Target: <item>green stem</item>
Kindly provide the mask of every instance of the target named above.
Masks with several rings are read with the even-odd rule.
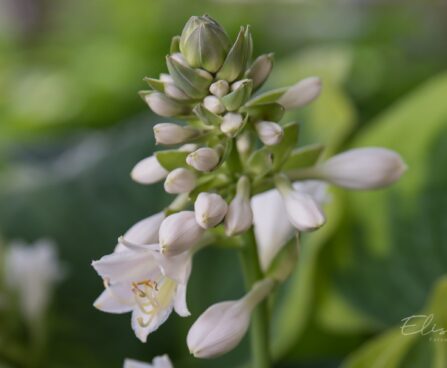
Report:
[[[269,317],[267,301],[263,301],[255,308],[252,314],[251,327],[251,347],[253,359],[252,367],[259,368],[270,368],[269,337]],[[264,277],[260,267],[256,243],[253,228],[251,228],[245,235],[244,239],[246,243],[241,252],[241,261],[245,279],[246,289],[250,290],[253,284]]]

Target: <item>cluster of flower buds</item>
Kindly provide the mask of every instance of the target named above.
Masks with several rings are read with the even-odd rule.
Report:
[[[273,68],[273,54],[264,54],[252,60],[253,43],[249,26],[242,27],[233,43],[220,25],[211,16],[193,16],[185,26],[181,35],[173,37],[170,55],[166,58],[168,74],[161,74],[159,79],[145,78],[152,90],[139,93],[157,115],[182,119],[185,123],[165,122],[154,125],[154,134],[157,145],[180,145],[161,150],[137,163],[131,173],[132,179],[144,185],[164,181],[165,192],[178,195],[165,211],[138,222],[121,238],[114,252],[93,263],[107,288],[94,304],[98,309],[113,313],[132,312],[132,326],[140,340],[145,341],[148,334],[164,322],[173,308],[181,316],[190,315],[186,305],[186,288],[191,269],[191,259],[194,253],[217,239],[240,244],[245,232],[254,230],[264,277],[239,301],[220,303],[210,307],[192,326],[187,341],[192,354],[200,358],[212,357],[225,353],[237,345],[247,330],[252,309],[268,296],[276,282],[286,278],[284,270],[294,268],[290,258],[281,267],[283,271],[277,274],[270,272],[274,260],[294,233],[316,230],[326,222],[322,207],[325,201],[325,182],[352,189],[379,188],[395,182],[405,170],[405,165],[398,154],[383,148],[353,149],[321,163],[322,145],[310,145],[298,148],[299,124],[280,122],[286,110],[302,107],[314,100],[320,94],[321,83],[318,77],[309,77],[290,87],[258,93]]]

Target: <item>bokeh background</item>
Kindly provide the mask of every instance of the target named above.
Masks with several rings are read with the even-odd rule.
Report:
[[[130,327],[130,315],[105,315],[91,306],[103,285],[89,264],[113,249],[117,237],[136,221],[159,210],[170,200],[159,185],[145,187],[132,182],[128,173],[135,163],[153,151],[152,125],[158,121],[136,94],[145,87],[141,78],[162,72],[171,37],[179,33],[190,15],[207,13],[216,18],[234,38],[240,24],[252,24],[256,54],[275,51],[276,64],[268,87],[290,84],[308,75],[322,76],[325,88],[318,102],[286,118],[304,122],[300,143],[324,142],[327,156],[352,146],[383,146],[399,151],[410,167],[401,181],[390,189],[367,193],[333,190],[326,228],[304,237],[298,268],[277,294],[271,346],[278,368],[295,367],[447,367],[447,342],[438,343],[419,336],[408,337],[400,335],[401,318],[434,310],[438,324],[447,320],[447,294],[444,276],[447,272],[447,5],[445,1],[423,0],[402,1],[348,0],[195,1],[177,0],[0,0],[0,230],[4,249],[13,238],[30,242],[43,237],[54,239],[66,268],[66,279],[58,285],[45,321],[47,340],[32,365],[14,360],[14,348],[29,344],[28,334],[6,329],[8,316],[0,317],[0,367],[120,367],[125,357],[149,361],[155,355],[168,353],[177,367],[243,367],[248,357],[248,339],[232,353],[214,361],[200,361],[190,358],[184,339],[193,319],[174,316],[143,344],[136,339]],[[242,291],[236,256],[231,251],[211,247],[196,257],[188,297],[193,316],[198,316],[210,303],[240,296]]]

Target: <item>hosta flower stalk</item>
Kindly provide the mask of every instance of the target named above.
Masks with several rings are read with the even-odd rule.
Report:
[[[270,368],[269,345],[269,315],[266,301],[277,283],[284,282],[297,262],[292,248],[291,257],[283,257],[291,240],[300,232],[315,231],[329,221],[324,214],[324,205],[327,201],[326,182],[350,189],[364,189],[384,187],[398,180],[407,167],[397,153],[381,148],[355,149],[321,162],[320,157],[324,148],[317,144],[297,148],[299,123],[283,120],[286,110],[304,107],[322,94],[322,80],[313,75],[288,87],[258,92],[267,80],[273,68],[273,54],[269,53],[254,58],[251,29],[248,25],[241,27],[237,35],[229,35],[219,23],[208,15],[190,17],[181,34],[173,37],[170,53],[166,58],[166,71],[157,78],[144,78],[151,89],[139,93],[153,112],[169,119],[154,125],[154,137],[157,144],[167,146],[138,162],[130,174],[137,183],[152,184],[163,180],[166,193],[177,195],[164,211],[141,221],[124,234],[114,252],[93,263],[93,267],[104,280],[105,290],[94,304],[98,309],[112,313],[132,312],[132,325],[138,338],[143,341],[168,318],[173,309],[181,316],[190,315],[186,306],[186,286],[190,275],[192,254],[213,243],[228,247],[240,253],[247,294],[238,301],[217,303],[204,312],[193,325],[188,335],[187,344],[194,357],[207,358],[223,354],[236,347],[250,325],[254,367]]]

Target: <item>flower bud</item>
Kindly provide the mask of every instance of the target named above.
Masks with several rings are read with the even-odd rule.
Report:
[[[212,83],[209,89],[210,93],[217,97],[222,97],[226,95],[229,91],[229,85],[227,81],[223,80],[219,80],[216,82]]]
[[[204,231],[205,230],[196,223],[194,211],[182,211],[175,214],[168,216],[162,223],[160,227],[159,234],[160,251],[167,256],[172,256],[177,255],[193,247],[200,239]]]
[[[242,73],[245,69],[248,60],[251,54],[251,34],[248,26],[246,27],[241,27],[240,31],[235,42],[229,52],[222,67],[217,74],[217,78],[226,80],[231,82],[237,79]]]
[[[190,99],[184,92],[173,83],[165,83],[164,88],[164,93],[169,97],[176,100],[182,101],[186,101]]]
[[[204,16],[194,16],[190,18],[183,29],[180,41],[180,50],[191,67],[196,68],[201,67],[213,73],[217,71],[222,65],[230,45],[230,41],[224,29],[214,20],[205,14]]]
[[[320,78],[316,77],[310,77],[300,81],[289,89],[276,101],[283,106],[286,110],[296,108],[306,105],[318,97],[321,91],[321,82]]]
[[[192,138],[196,137],[198,135],[198,131],[194,128],[181,126],[173,123],[159,123],[153,127],[156,143],[157,144],[164,144],[168,145],[173,144],[177,144],[185,142]]]
[[[190,329],[187,336],[187,344],[191,354],[198,358],[211,358],[219,356],[232,350],[238,345],[248,330],[252,310],[263,300],[269,295],[273,288],[274,284],[273,280],[269,279],[265,279],[254,284],[251,290],[242,298],[238,300],[221,302],[211,306],[198,318]]]
[[[227,212],[228,206],[224,199],[220,195],[213,193],[207,193],[203,192],[198,195],[194,205],[196,220],[201,227],[205,229],[213,227],[217,225],[222,221],[224,217]]]
[[[265,121],[260,122],[256,123],[256,128],[258,135],[260,139],[264,144],[269,146],[271,145],[275,145],[281,142],[282,138],[283,138],[284,132],[283,128],[278,124],[273,122]]]
[[[168,174],[164,183],[164,188],[166,192],[173,194],[185,193],[189,192],[195,188],[197,180],[196,175],[191,171],[187,169],[183,168],[177,168],[172,171]]]
[[[232,92],[228,94],[221,98],[221,101],[225,107],[229,111],[235,111],[245,103],[251,95],[253,82],[249,79],[245,79],[238,82],[237,88]]]
[[[178,86],[185,94],[194,99],[199,99],[204,97],[207,95],[208,89],[213,79],[212,75],[204,70],[198,69],[194,69],[184,63],[182,57],[177,54],[174,54],[167,57],[166,61],[169,72],[173,79],[176,86]]]
[[[194,168],[199,171],[207,172],[212,170],[218,165],[220,158],[218,153],[213,148],[203,147],[189,154],[186,159],[186,163]]]
[[[231,112],[224,115],[222,124],[220,126],[220,130],[225,134],[228,136],[232,137],[241,127],[243,123],[243,118],[241,114],[237,113],[231,113]]]
[[[289,220],[296,229],[300,231],[309,231],[314,230],[322,226],[325,222],[325,217],[315,200],[308,194],[300,191],[294,190],[291,184],[286,177],[279,175],[275,176],[275,183],[284,201],[287,215]]]
[[[158,92],[153,92],[148,94],[144,97],[146,102],[153,112],[161,116],[169,117],[186,114],[189,111],[186,107],[162,93]]]
[[[168,171],[162,167],[155,156],[153,155],[138,162],[134,167],[131,172],[131,178],[135,181],[141,184],[150,184],[155,183],[163,179],[168,175]]]
[[[218,98],[214,96],[208,96],[204,98],[203,103],[204,107],[215,114],[220,114],[224,112],[225,108]]]
[[[273,54],[269,54],[261,55],[256,59],[250,68],[246,73],[246,78],[253,80],[253,90],[256,90],[262,86],[267,79],[270,74],[273,67]]]
[[[253,215],[250,203],[250,184],[247,177],[244,176],[239,179],[237,186],[237,192],[230,204],[225,219],[225,231],[228,236],[238,235],[244,232],[250,228],[253,222]]]
[[[353,149],[340,154],[336,155],[320,165],[310,170],[316,173],[316,176],[339,186],[351,189],[374,189],[387,186],[398,180],[407,168],[400,155],[393,151],[388,149],[371,147],[372,148],[363,148]]]

